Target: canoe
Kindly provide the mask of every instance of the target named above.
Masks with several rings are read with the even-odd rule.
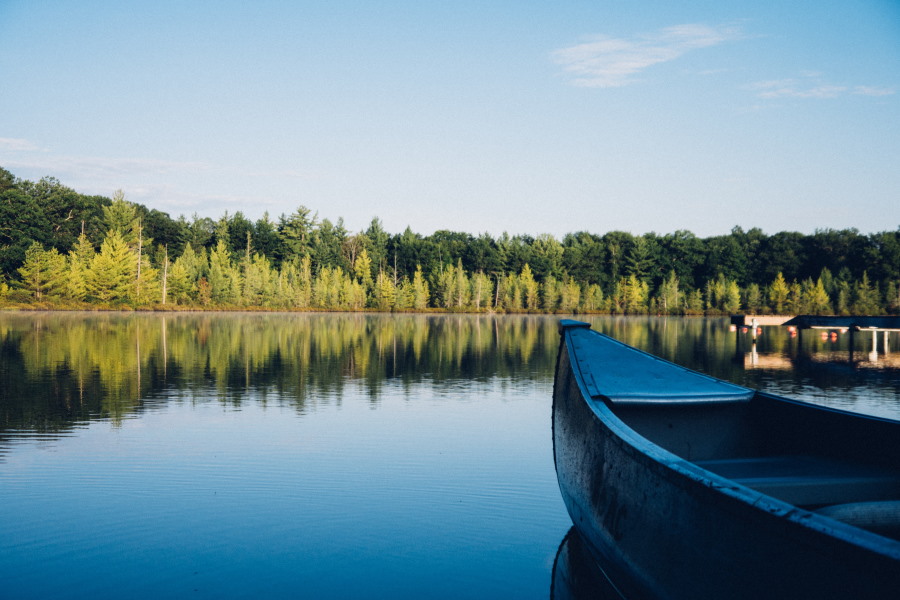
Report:
[[[554,457],[561,494],[575,527],[591,554],[628,598],[895,598],[900,594],[900,422],[817,406],[742,387],[675,365],[594,331],[585,323],[567,320],[560,322],[561,339],[554,382],[552,420]]]

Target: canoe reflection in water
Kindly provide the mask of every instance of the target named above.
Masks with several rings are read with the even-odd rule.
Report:
[[[580,537],[576,529],[572,527],[565,536],[558,549],[554,563],[551,581],[550,600],[621,600],[625,598],[600,567]]]

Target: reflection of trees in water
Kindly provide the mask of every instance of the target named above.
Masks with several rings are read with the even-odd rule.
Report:
[[[485,380],[492,378],[551,378],[557,340],[555,318],[521,316],[312,314],[91,314],[52,313],[48,314],[8,314],[0,317],[0,368],[6,393],[0,404],[4,428],[53,431],[77,421],[106,417],[116,423],[131,413],[166,398],[187,399],[215,397],[222,402],[238,405],[251,395],[255,400],[272,398],[295,405],[301,411],[312,409],[309,403],[339,402],[345,386],[362,387],[375,400],[385,382],[394,382],[408,389],[424,381]]]
[[[377,406],[385,385],[398,387],[414,400],[417,386],[432,385],[443,393],[461,383],[492,381],[501,384],[551,381],[558,342],[557,317],[539,316],[324,313],[167,313],[161,314],[7,313],[0,316],[0,430],[54,432],[91,419],[110,419],[114,424],[139,411],[167,401],[208,401],[212,398],[227,404],[276,401],[306,413],[319,405],[340,403],[348,391],[363,392]],[[779,373],[745,370],[743,353],[750,350],[749,336],[729,331],[727,319],[630,317],[587,317],[595,329],[659,356],[718,377],[755,387],[764,387],[773,376],[785,382],[804,377],[802,366]],[[758,352],[796,356],[799,342],[783,329],[769,327],[758,340]],[[832,349],[832,341],[807,335],[802,341],[803,355]],[[850,340],[841,337],[838,347],[846,347]]]

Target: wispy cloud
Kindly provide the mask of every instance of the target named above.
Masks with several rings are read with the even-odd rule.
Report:
[[[182,214],[196,211],[221,213],[222,210],[279,209],[278,199],[269,194],[222,193],[218,180],[232,181],[236,178],[251,182],[294,181],[307,181],[320,179],[329,175],[313,170],[300,168],[289,170],[280,169],[259,170],[227,166],[204,161],[183,161],[128,157],[108,157],[59,154],[22,139],[0,138],[0,165],[18,176],[34,180],[46,176],[52,176],[81,193],[109,195],[121,188],[129,200],[147,205],[174,214]]]
[[[887,96],[895,93],[894,89],[886,87],[837,85],[824,81],[820,73],[803,73],[800,77],[775,80],[762,81],[750,84],[747,88],[755,92],[758,97],[764,99],[792,98],[805,99],[809,98],[816,99],[835,98],[846,95]]]
[[[895,93],[895,89],[891,88],[870,86],[856,86],[852,89],[852,93],[856,95],[861,95],[877,97],[892,95]]]
[[[568,73],[572,75],[572,83],[577,86],[603,88],[621,87],[636,82],[634,75],[652,66],[675,60],[693,50],[715,46],[741,37],[740,31],[732,27],[713,27],[697,24],[682,24],[631,38],[618,38],[601,35],[593,37],[590,41],[553,52],[553,58]]]
[[[28,140],[19,138],[0,138],[0,150],[19,152],[23,151],[27,152],[40,150],[40,148]]]
[[[211,164],[195,161],[176,161],[142,158],[53,155],[34,160],[30,166],[44,165],[56,172],[78,174],[81,179],[94,179],[105,180],[119,178],[127,178],[160,176],[174,173],[208,171],[212,169]]]

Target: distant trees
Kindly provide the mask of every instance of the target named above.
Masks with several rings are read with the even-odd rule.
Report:
[[[443,230],[425,236],[409,229],[391,235],[376,216],[364,231],[348,233],[341,219],[331,222],[303,206],[274,219],[267,214],[255,221],[238,212],[215,220],[196,216],[175,218],[127,200],[122,191],[109,198],[82,195],[47,177],[36,183],[18,179],[0,167],[0,302],[24,305],[35,303],[75,307],[84,305],[314,309],[333,310],[397,310],[603,312],[629,314],[826,313],[900,313],[900,229],[865,235],[854,229],[817,231],[811,236],[789,231],[768,235],[758,229],[734,228],[729,234],[702,238],[684,230],[662,235],[613,231],[600,235],[584,231],[568,234],[560,241],[550,235],[479,235]]]

